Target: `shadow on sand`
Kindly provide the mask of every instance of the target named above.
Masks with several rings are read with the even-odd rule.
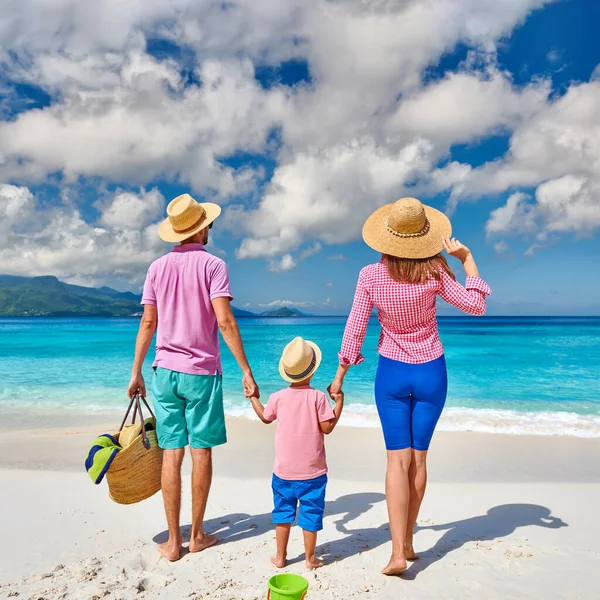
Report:
[[[423,530],[446,531],[432,548],[424,552],[419,552],[420,560],[414,562],[402,576],[406,579],[413,579],[426,569],[443,558],[452,551],[459,549],[467,543],[475,541],[490,541],[510,536],[519,528],[524,527],[537,526],[552,529],[567,527],[567,523],[552,515],[550,509],[544,506],[529,504],[507,504],[491,508],[486,514],[458,521],[445,524],[426,526],[418,526],[416,532]]]
[[[445,524],[426,526],[417,526],[416,533],[422,530],[446,531],[433,547],[424,552],[420,552],[420,559],[412,564],[402,577],[410,580],[451,552],[472,541],[489,541],[509,536],[521,527],[535,526],[556,529],[569,526],[559,518],[551,515],[551,510],[540,505],[524,504],[507,504],[491,508],[486,514]],[[378,547],[390,541],[389,523],[385,523],[378,527],[351,529],[348,525],[367,512],[376,504],[385,500],[385,495],[377,493],[359,493],[346,495],[326,503],[325,516],[341,516],[334,522],[338,532],[343,534],[342,538],[322,544],[316,552],[328,561],[339,561]],[[273,530],[271,513],[252,515],[245,513],[234,513],[215,519],[205,521],[205,530],[218,535],[221,545],[260,536]],[[168,532],[164,531],[154,536],[154,542],[161,543],[167,540]],[[184,542],[189,540],[191,525],[182,527]],[[300,556],[288,562],[292,564],[301,560]],[[416,541],[418,548],[418,535]]]

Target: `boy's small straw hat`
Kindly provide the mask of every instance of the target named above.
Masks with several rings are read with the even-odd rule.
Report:
[[[159,235],[162,240],[168,242],[181,242],[191,237],[208,226],[217,219],[221,212],[220,206],[213,203],[199,203],[187,193],[177,197],[168,204],[167,211],[168,218],[163,221],[159,228]]]
[[[283,379],[291,383],[296,383],[304,380],[313,375],[316,371],[321,363],[322,355],[320,348],[313,342],[305,340],[301,337],[297,337],[286,346],[280,359],[279,370]]]
[[[415,198],[403,198],[393,203],[384,205],[369,216],[363,228],[363,240],[372,248],[384,254],[409,259],[423,259],[432,257],[441,252],[443,248],[442,237],[450,237],[452,230],[451,224],[447,216],[438,210],[423,204]]]

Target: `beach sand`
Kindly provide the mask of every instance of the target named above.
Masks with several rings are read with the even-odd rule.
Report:
[[[379,573],[389,557],[390,545],[383,489],[385,458],[379,430],[340,427],[327,440],[330,471],[325,527],[319,538],[319,552],[330,564],[315,572],[305,571],[300,529],[292,529],[289,566],[284,571],[303,574],[310,582],[307,600],[358,598],[389,599],[468,598],[503,599],[600,598],[596,574],[600,559],[600,524],[596,516],[600,487],[600,440],[563,437],[535,437],[439,432],[431,448],[430,481],[414,543],[421,556],[401,578],[386,578]],[[215,476],[208,507],[206,529],[217,534],[220,544],[199,554],[185,554],[178,563],[169,563],[156,552],[155,543],[165,539],[161,494],[135,506],[118,506],[108,499],[106,484],[94,486],[83,470],[84,455],[96,434],[114,429],[119,417],[111,414],[72,416],[50,413],[35,420],[22,414],[3,414],[0,438],[0,598],[53,599],[128,599],[133,598],[266,599],[267,579],[276,572],[268,560],[275,547],[270,519],[273,428],[246,419],[229,419],[229,444],[215,450]],[[189,532],[190,494],[185,484],[182,513],[184,535]]]

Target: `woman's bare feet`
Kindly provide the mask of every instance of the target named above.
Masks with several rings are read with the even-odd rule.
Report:
[[[182,541],[180,537],[179,539],[173,540],[169,539],[168,541],[164,543],[158,544],[157,548],[161,555],[171,562],[179,560],[181,553],[181,543]]]
[[[382,570],[382,574],[389,576],[397,576],[403,573],[407,568],[407,563],[405,558],[392,558],[386,567]]]
[[[314,555],[306,558],[306,565],[308,569],[313,570],[313,569],[317,569],[324,566],[325,562],[321,560],[316,558]]]
[[[410,561],[415,561],[419,559],[419,556],[415,553],[412,542],[407,542],[404,547],[405,560]]]
[[[190,538],[189,549],[190,553],[197,553],[218,543],[217,537],[211,534],[203,533],[191,539]]]
[[[286,564],[286,557],[287,556],[278,554],[270,559],[272,564],[277,568],[284,568]]]

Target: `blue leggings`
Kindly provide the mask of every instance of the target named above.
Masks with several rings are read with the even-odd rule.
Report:
[[[419,364],[404,363],[380,356],[375,384],[375,395],[377,408],[381,422],[387,451],[411,448],[422,451],[428,450],[434,431],[444,406],[447,394],[447,374],[444,356],[430,362]]]

